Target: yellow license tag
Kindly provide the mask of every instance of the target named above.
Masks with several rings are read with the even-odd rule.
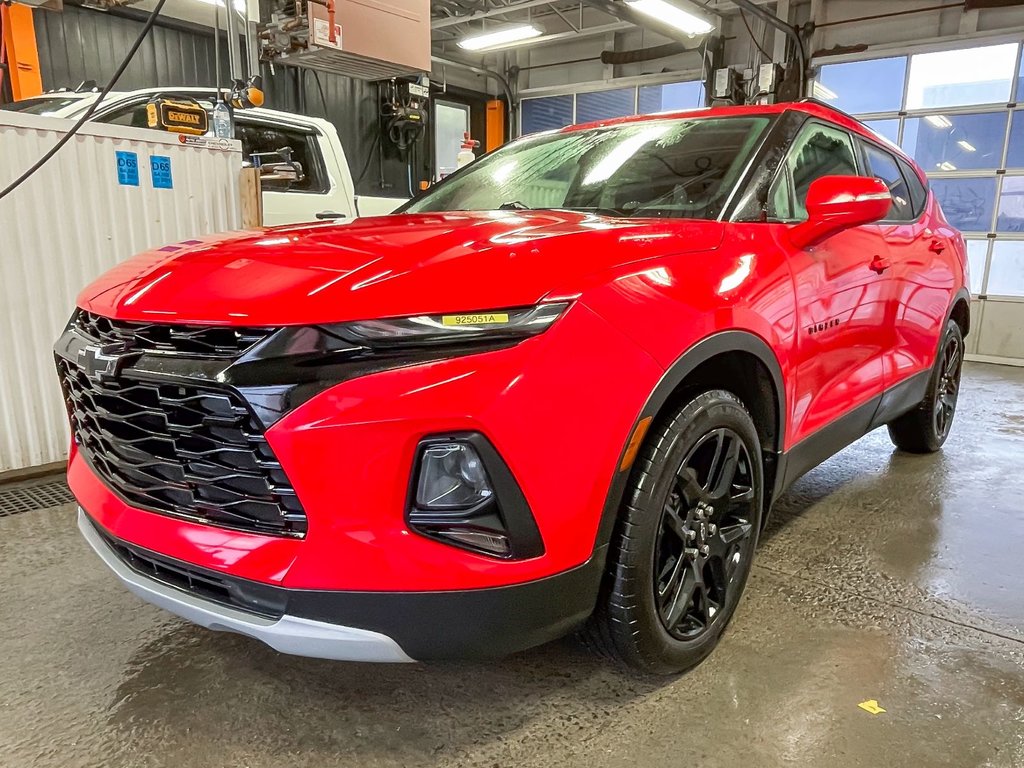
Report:
[[[480,313],[476,314],[446,315],[442,316],[442,325],[447,326],[483,325],[506,324],[510,321],[507,313]]]

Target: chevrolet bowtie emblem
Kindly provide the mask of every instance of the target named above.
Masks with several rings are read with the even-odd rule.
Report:
[[[117,343],[102,345],[87,345],[80,348],[78,354],[79,365],[83,368],[88,377],[101,381],[114,379],[134,355],[130,354],[126,344]]]

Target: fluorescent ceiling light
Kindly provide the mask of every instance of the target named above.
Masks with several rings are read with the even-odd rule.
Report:
[[[495,31],[482,33],[468,37],[458,42],[458,47],[471,51],[490,50],[511,45],[540,36],[543,32],[531,23],[503,28]]]
[[[952,124],[950,120],[943,115],[931,115],[924,117],[929,123],[938,128],[949,128]]]
[[[937,167],[941,170],[946,171],[953,171],[957,170],[955,165],[947,161],[942,161],[944,162],[939,163]]]
[[[684,10],[664,0],[625,0],[626,4],[635,10],[650,16],[691,36],[706,34],[712,31],[716,27],[707,20],[697,15]]]
[[[831,101],[837,99],[838,95],[833,91],[816,80],[813,84],[812,91],[814,97],[824,100]]]
[[[964,150],[968,152],[975,152],[976,148],[967,141],[965,140],[960,140],[956,143]]]
[[[244,14],[246,11],[246,4],[245,0],[234,0],[233,5],[236,11],[240,14]],[[210,5],[215,5],[224,8],[226,5],[225,0],[198,0],[201,2]]]

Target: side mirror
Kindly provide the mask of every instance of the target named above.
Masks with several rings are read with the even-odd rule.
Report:
[[[891,194],[885,183],[878,179],[855,176],[827,176],[815,180],[809,187],[806,204],[808,219],[789,230],[789,239],[797,248],[804,249],[815,245],[843,230],[871,223],[882,219],[888,214],[893,202]]]

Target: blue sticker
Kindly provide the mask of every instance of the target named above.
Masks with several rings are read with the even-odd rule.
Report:
[[[139,186],[138,156],[136,152],[122,151],[116,151],[117,173],[118,182],[120,185]]]
[[[152,155],[150,159],[152,182],[152,186],[156,189],[172,189],[171,159],[167,156],[158,156]]]

